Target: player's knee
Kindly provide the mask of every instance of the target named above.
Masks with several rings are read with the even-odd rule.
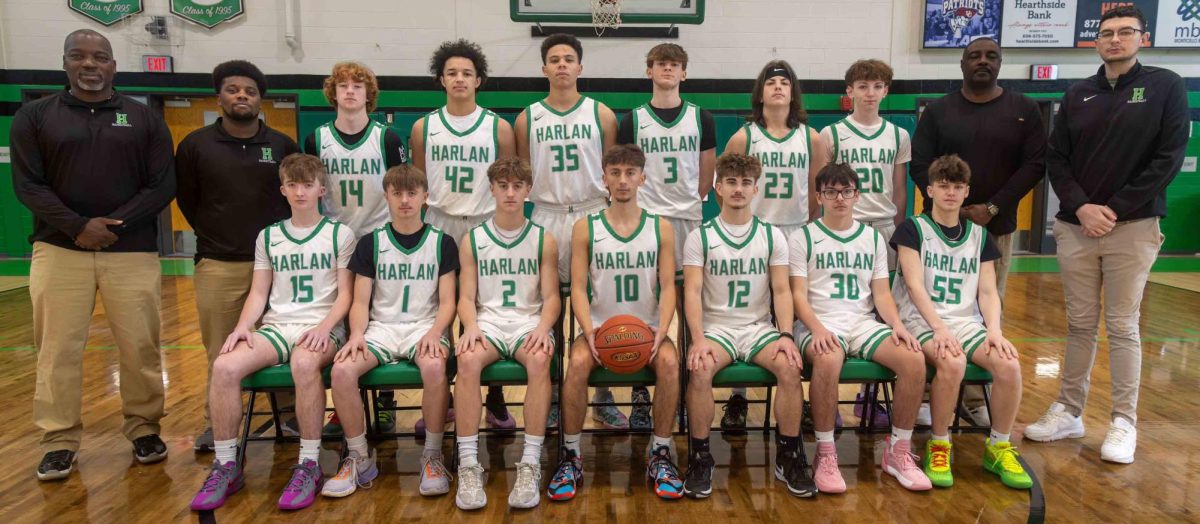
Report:
[[[429,358],[423,360],[419,366],[423,382],[427,385],[433,383],[440,383],[446,381],[446,360],[439,358]]]
[[[291,370],[294,380],[301,380],[310,377],[312,374],[320,372],[320,363],[315,354],[311,355],[305,355],[301,352],[297,352],[291,360],[290,365]]]
[[[359,377],[359,373],[351,364],[349,360],[335,362],[331,371],[331,387],[335,389],[350,388],[356,388]]]
[[[689,372],[688,379],[689,388],[698,388],[711,389],[712,387],[713,378],[716,372],[714,368],[710,367],[705,369],[699,369]]]
[[[991,372],[993,378],[993,382],[998,385],[1020,385],[1022,380],[1019,361],[1015,359],[995,359],[996,364]]]
[[[966,359],[962,357],[936,358],[934,366],[939,376],[943,375],[960,380],[965,373],[966,367]]]
[[[525,365],[528,374],[532,375],[533,373],[548,374],[549,367],[552,359],[551,355],[541,351],[527,352]]]
[[[902,357],[894,365],[893,372],[901,379],[909,379],[918,378],[923,380],[926,373],[926,367],[924,359],[922,355],[918,353],[907,351],[901,351]]]
[[[212,378],[213,382],[222,383],[236,382],[243,378],[244,373],[238,368],[231,358],[226,358],[218,357],[214,362],[212,370]]]
[[[479,376],[483,367],[483,360],[481,351],[473,351],[459,357],[457,362],[458,374],[473,377]]]
[[[802,374],[801,369],[785,364],[777,366],[773,373],[776,377],[779,389],[794,390],[801,387],[802,379]]]
[[[673,375],[678,373],[679,360],[678,353],[673,346],[664,344],[660,348],[655,357],[654,364],[654,368],[658,376],[662,377],[664,373]]]
[[[811,357],[811,364],[815,371],[839,373],[844,362],[845,358],[843,352],[835,350],[827,353],[818,355],[814,354]],[[810,354],[816,352],[812,352],[810,347]]]

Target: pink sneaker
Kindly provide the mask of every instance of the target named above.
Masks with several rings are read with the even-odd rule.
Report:
[[[895,477],[904,488],[914,491],[923,491],[932,489],[932,483],[922,470],[916,463],[916,456],[911,451],[911,440],[900,440],[893,443],[890,436],[885,441],[885,448],[881,465],[882,469],[887,473]]]
[[[817,442],[817,452],[813,467],[814,471],[814,481],[819,493],[845,493],[846,485],[838,466],[838,459],[835,444],[828,442]]]
[[[414,433],[416,433],[418,438],[424,438],[423,434],[426,432],[426,426],[424,418],[422,417],[414,424]],[[449,424],[455,422],[455,413],[454,408],[449,408],[446,417],[444,424],[448,425]]]

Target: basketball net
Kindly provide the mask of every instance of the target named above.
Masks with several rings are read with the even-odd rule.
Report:
[[[597,36],[602,36],[605,30],[609,28],[615,29],[619,28],[621,24],[620,9],[622,0],[590,0],[592,9],[592,22]]]

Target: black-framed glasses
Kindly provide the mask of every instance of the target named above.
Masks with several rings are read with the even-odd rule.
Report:
[[[1131,40],[1134,36],[1145,32],[1144,30],[1131,27],[1126,27],[1115,31],[1111,30],[1106,30],[1098,32],[1097,41],[1107,41],[1111,40],[1115,37],[1118,37],[1122,40]]]
[[[848,200],[855,197],[859,191],[854,188],[848,188],[846,189],[838,190],[828,189],[820,191],[820,195],[827,200],[835,200],[840,195],[843,199]]]

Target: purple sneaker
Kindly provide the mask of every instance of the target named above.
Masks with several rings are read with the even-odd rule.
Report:
[[[289,483],[279,498],[278,507],[282,510],[294,510],[306,508],[314,502],[316,494],[320,492],[323,484],[323,476],[319,465],[316,461],[305,459],[303,463],[292,466],[293,474]]]
[[[190,508],[195,511],[209,511],[214,510],[222,506],[229,496],[240,490],[243,486],[243,477],[241,469],[234,460],[221,465],[214,460],[211,470],[202,487],[192,500]]]
[[[416,433],[418,438],[424,438],[424,434],[426,431],[426,426],[424,418],[422,417],[414,424],[414,433]],[[455,422],[455,412],[453,408],[449,408],[446,415],[445,424],[447,424]]]
[[[871,427],[878,428],[886,428],[890,427],[890,419],[886,409],[882,403],[877,399],[877,392],[875,388],[871,386],[865,386],[863,390],[866,394],[861,392],[856,395],[856,401],[854,409],[854,413],[856,417],[863,418],[867,410],[868,401],[874,403],[873,419],[870,424]]]

